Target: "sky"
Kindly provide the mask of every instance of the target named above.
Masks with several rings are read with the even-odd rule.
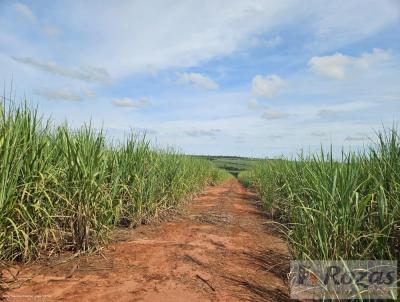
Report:
[[[259,157],[294,156],[302,150],[312,152],[331,145],[336,153],[343,149],[356,149],[370,143],[375,131],[398,123],[400,114],[400,0],[234,0],[187,0],[105,1],[55,0],[17,1],[0,0],[0,79],[6,91],[14,94],[16,100],[26,99],[46,117],[58,124],[67,120],[72,129],[88,123],[106,132],[109,137],[118,140],[131,131],[144,132],[154,145],[161,147],[171,146],[187,154],[233,155]]]

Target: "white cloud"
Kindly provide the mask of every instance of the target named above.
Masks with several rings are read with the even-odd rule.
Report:
[[[311,131],[311,136],[322,137],[326,135],[326,133],[321,131],[313,131],[312,133]]]
[[[276,75],[267,75],[269,76],[256,75],[252,80],[252,93],[256,96],[264,97],[269,98],[275,97],[279,92],[287,86],[286,82],[283,79]]]
[[[389,50],[385,50],[378,48],[374,48],[371,53],[364,53],[357,59],[356,60],[355,64],[359,66],[359,67],[363,69],[367,69],[378,63],[385,61],[386,61],[392,58],[392,54]]]
[[[289,114],[279,111],[272,109],[268,109],[263,113],[262,118],[265,119],[270,120],[283,119],[288,117],[289,115]]]
[[[148,128],[134,127],[130,129],[140,134],[145,134],[146,136],[150,135],[154,135],[158,134],[158,131],[154,129]]]
[[[273,134],[266,137],[270,138],[269,139],[273,140],[283,138],[283,135],[277,134]]]
[[[219,129],[193,129],[185,131],[186,134],[193,137],[205,137],[203,136],[210,137],[214,137],[222,131]]]
[[[45,88],[47,89],[40,89],[35,93],[38,95],[48,100],[59,100],[76,101],[80,101],[83,99],[88,99],[86,98],[92,99],[96,98],[96,93],[90,89],[88,88],[84,88],[79,91],[78,91],[68,88],[51,89]]]
[[[143,97],[136,100],[134,100],[128,97],[126,97],[124,98],[114,99],[113,102],[114,105],[118,107],[140,108],[146,107],[147,106],[151,104],[150,100],[147,98]]]
[[[20,3],[16,3],[14,6],[15,9],[18,13],[27,18],[31,21],[36,22],[36,17],[32,10],[31,11],[30,7],[24,4]]]
[[[51,38],[56,37],[60,35],[61,31],[58,27],[48,25],[43,28],[43,31],[47,37]]]
[[[249,38],[255,34],[262,32],[291,18],[287,14],[287,9],[302,6],[302,4],[293,2],[284,2],[276,0],[264,1],[256,1],[240,0],[234,1],[222,0],[224,1],[188,2],[177,2],[172,6],[164,1],[138,2],[124,1],[120,3],[99,4],[95,1],[79,1],[79,5],[70,5],[67,9],[70,16],[69,26],[76,29],[85,28],[85,33],[94,35],[101,31],[102,35],[95,41],[86,42],[83,40],[77,55],[81,60],[89,62],[93,65],[98,65],[102,62],[107,62],[105,66],[113,76],[118,77],[134,73],[146,72],[148,65],[154,66],[158,70],[164,70],[170,68],[184,68],[196,66],[205,61],[221,56],[229,55],[236,51],[247,47]],[[157,20],[157,26],[148,26],[153,20]],[[169,11],[169,17],[165,18],[165,11]]]
[[[257,99],[251,99],[248,103],[248,108],[252,110],[256,110],[264,108],[265,106],[260,103]]]
[[[264,41],[265,42],[261,44],[265,45],[265,47],[269,48],[273,48],[279,45],[283,42],[283,40],[281,36],[278,35],[268,40]]]
[[[317,116],[321,117],[322,118],[333,118],[338,116],[339,114],[347,112],[351,112],[371,108],[379,105],[380,104],[375,102],[357,101],[353,101],[351,102],[343,103],[334,105],[326,106],[317,110]]]
[[[61,31],[58,27],[51,25],[43,25],[29,6],[25,4],[20,3],[16,3],[14,6],[15,10],[21,15],[26,18],[33,23],[35,29],[36,28],[48,37],[53,38],[57,36],[61,33]]]
[[[379,105],[376,100],[372,101],[353,101],[342,103],[335,104],[333,105],[327,106],[328,109],[330,109],[338,111],[345,111],[347,112],[360,110],[369,108],[374,107]]]
[[[277,35],[269,39],[264,39],[255,37],[250,40],[250,44],[255,47],[262,47],[269,48],[273,48],[283,43],[283,38],[279,35]]]
[[[313,72],[319,75],[339,79],[343,79],[346,74],[346,70],[351,63],[351,59],[343,54],[338,53],[330,56],[316,57],[311,58],[308,64]]]
[[[110,75],[108,73],[105,69],[93,66],[83,66],[78,69],[70,69],[57,64],[57,63],[51,61],[47,62],[42,62],[30,57],[11,57],[16,61],[28,65],[32,66],[38,69],[56,74],[62,76],[81,80],[91,82],[96,82],[104,84],[109,84],[111,81]]]
[[[368,136],[364,134],[358,134],[356,135],[352,135],[346,136],[344,140],[347,141],[364,141],[368,140]]]
[[[61,88],[63,89],[55,90],[43,89],[38,91],[37,94],[48,100],[55,101],[63,100],[72,101],[79,101],[82,99],[80,94],[72,90],[65,88]]]
[[[315,74],[335,79],[344,79],[353,74],[358,72],[362,72],[371,68],[379,63],[390,59],[391,55],[389,51],[384,50],[376,48],[374,48],[371,53],[362,53],[359,57],[347,56],[340,53],[337,53],[333,55],[317,57],[314,57],[309,60],[308,64],[310,68]]]
[[[197,66],[207,60],[231,54],[249,46],[251,37],[263,35],[271,38],[264,43],[268,48],[281,43],[281,38],[276,30],[307,20],[305,27],[310,30],[311,42],[317,45],[329,45],[327,51],[367,37],[387,26],[398,22],[398,8],[388,1],[365,0],[343,1],[332,1],[323,5],[317,0],[310,0],[307,6],[301,0],[290,0],[286,1],[274,0],[262,1],[237,0],[179,2],[173,5],[159,0],[140,2],[130,1],[102,3],[92,0],[84,1],[70,0],[68,6],[56,1],[49,4],[49,9],[43,12],[49,20],[61,20],[68,17],[68,30],[75,35],[65,36],[65,44],[70,45],[68,59],[78,65],[85,63],[96,66],[104,66],[115,79],[135,73],[147,72],[148,65],[159,71],[171,68],[183,68]],[[50,53],[58,50],[56,45],[42,45]],[[153,20],[157,20],[157,27],[149,25]],[[19,39],[25,43],[25,37],[21,34]],[[34,58],[43,54],[38,50]],[[169,17],[165,18],[165,11],[169,12]]]
[[[309,45],[311,49],[325,52],[340,48],[345,45],[353,44],[379,32],[386,27],[393,25],[398,26],[399,18],[399,5],[397,0],[384,0],[380,1],[372,0],[355,0],[351,1],[341,0],[333,1],[312,1],[307,7],[310,19],[315,19],[312,21],[308,21],[315,30],[313,40]]]
[[[90,98],[94,98],[96,97],[96,93],[92,90],[88,88],[85,88],[84,90],[83,88],[83,92],[86,97]]]
[[[206,76],[199,73],[188,73],[184,72],[178,74],[178,78],[177,82],[181,84],[183,84],[192,85],[200,88],[209,89],[214,89],[218,88],[218,84],[210,78]]]
[[[320,109],[319,111],[318,109],[317,115],[322,118],[332,118],[337,116],[341,111],[330,109]]]

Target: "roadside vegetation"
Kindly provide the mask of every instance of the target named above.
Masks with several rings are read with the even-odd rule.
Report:
[[[208,184],[215,184],[228,177],[228,173],[218,169],[209,161],[180,154],[172,150],[155,150],[144,137],[130,136],[122,143],[115,145],[107,143],[104,131],[99,131],[88,125],[74,131],[66,125],[55,127],[51,121],[38,116],[38,111],[27,106],[6,103],[5,97],[0,106],[0,260],[29,260],[43,253],[55,252],[63,250],[89,250],[104,244],[108,237],[112,228],[119,226],[134,226],[144,222],[162,211],[176,206]]]
[[[362,152],[343,153],[340,159],[334,158],[330,151],[311,156],[301,156],[295,160],[261,160],[251,170],[240,173],[239,179],[247,185],[256,189],[265,209],[285,227],[294,259],[338,260],[343,259],[387,259],[400,260],[400,136],[396,129],[385,129],[378,133],[374,142]]]
[[[227,171],[233,175],[236,176],[243,171],[249,170],[258,160],[259,159],[246,157],[228,156],[198,156],[198,157],[209,160],[210,161],[216,166],[219,168]]]

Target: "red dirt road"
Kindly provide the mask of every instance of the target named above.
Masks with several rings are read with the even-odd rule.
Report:
[[[14,274],[18,271],[17,282],[7,284],[12,288],[5,293],[6,301],[175,301],[289,301],[288,290],[284,280],[289,269],[288,251],[285,242],[272,232],[270,225],[264,223],[268,220],[255,205],[256,196],[246,189],[234,178],[216,187],[211,187],[185,207],[180,214],[174,215],[170,220],[141,226],[133,230],[120,231],[116,233],[116,241],[103,249],[102,254],[85,255],[75,259],[53,265],[37,264],[13,268]]]

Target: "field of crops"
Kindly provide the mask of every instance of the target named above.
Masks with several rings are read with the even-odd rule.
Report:
[[[240,172],[248,170],[259,160],[255,158],[242,157],[232,156],[200,156],[198,157],[206,159],[210,161],[216,166],[221,169],[225,170],[232,174],[232,175],[237,176]]]
[[[89,250],[102,244],[107,240],[110,230],[117,226],[133,226],[141,223],[160,212],[175,206],[180,202],[202,189],[206,184],[215,183],[227,177],[228,173],[217,169],[209,161],[182,155],[170,150],[154,150],[143,137],[131,136],[117,146],[108,144],[104,132],[96,130],[89,125],[77,130],[71,130],[67,125],[56,127],[49,121],[38,116],[38,112],[25,105],[12,105],[3,103],[0,107],[0,259],[15,260],[29,260],[45,252],[64,250]]]
[[[339,259],[400,259],[400,133],[393,129],[378,133],[375,142],[363,152],[342,154],[340,159],[334,158],[331,152],[322,152],[318,155],[298,158],[297,160],[264,160],[255,165],[253,169],[241,173],[239,177],[244,183],[255,187],[265,209],[281,222],[286,231],[289,241],[292,254],[296,259],[316,259],[320,260]]]

